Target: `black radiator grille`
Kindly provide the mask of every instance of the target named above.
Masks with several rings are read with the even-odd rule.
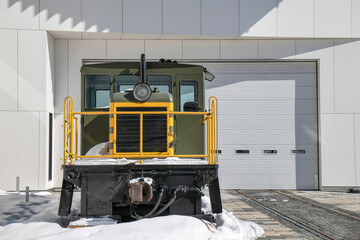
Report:
[[[136,114],[116,114],[116,152],[140,152],[140,115]],[[156,114],[143,114],[143,152],[167,152],[167,119],[166,114],[162,115]],[[148,111],[167,111],[166,107],[117,107],[115,111],[120,111],[124,112],[129,111],[143,112]]]

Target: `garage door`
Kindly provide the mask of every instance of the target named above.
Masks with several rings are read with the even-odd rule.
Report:
[[[214,82],[207,82],[206,89],[206,96],[216,95],[219,99],[219,138],[220,182],[222,188],[263,189],[318,189],[317,115],[316,62],[239,62],[223,63],[200,63],[216,76]]]

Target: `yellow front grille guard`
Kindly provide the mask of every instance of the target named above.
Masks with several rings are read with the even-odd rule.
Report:
[[[174,112],[176,111],[142,112],[137,111],[131,112],[127,111],[123,112],[73,112],[73,98],[69,96],[64,99],[64,138],[63,165],[73,165],[74,160],[82,158],[131,158],[140,159],[140,163],[143,163],[142,159],[147,158],[165,158],[169,157],[190,158],[205,158],[208,160],[208,164],[218,164],[218,114],[217,110],[218,106],[218,99],[212,95],[209,99],[209,112]],[[132,153],[131,155],[127,154],[105,155],[78,155],[78,118],[74,115],[109,115],[112,114],[139,114],[141,119],[144,114],[156,114],[177,115],[203,115],[203,123],[207,125],[206,130],[207,128],[207,154],[190,154],[184,155],[166,154],[157,155],[159,154],[145,154],[140,148],[140,152],[136,154]],[[140,127],[140,139],[142,139],[143,133],[142,127]]]

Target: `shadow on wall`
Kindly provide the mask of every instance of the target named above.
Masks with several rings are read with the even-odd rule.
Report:
[[[3,0],[7,2],[7,8],[18,8],[21,4],[21,11],[23,12],[30,7],[34,8],[34,16],[41,15],[40,17],[43,21],[47,21],[53,18],[58,18],[58,23],[59,25],[67,21],[71,22],[71,29],[82,23],[82,31],[87,31],[90,29],[100,32],[119,32],[121,23],[120,14],[116,14],[127,10],[123,9],[120,1],[103,2],[85,1],[69,1],[47,0]],[[282,0],[240,0],[240,35],[242,35],[250,30],[250,28],[275,8],[277,8]],[[105,11],[99,11],[96,7],[97,4],[108,4],[107,8],[109,9],[118,8],[118,11],[107,12],[105,18],[101,17],[105,15]],[[223,14],[213,14],[212,18],[222,18]],[[201,2],[206,5],[206,0],[196,0]],[[234,2],[234,7],[238,7],[237,2]],[[119,20],[119,24],[116,24],[116,20]],[[164,17],[162,21],[166,21]],[[161,4],[164,4],[162,0]]]
[[[279,4],[284,0],[240,0],[240,36],[244,35],[245,34],[258,22],[274,9],[278,8]]]

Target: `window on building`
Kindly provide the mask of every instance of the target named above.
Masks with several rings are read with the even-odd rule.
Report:
[[[197,95],[198,89],[198,85],[196,81],[181,81],[180,84],[180,110],[183,111],[183,107],[186,102],[198,102],[198,93]]]
[[[86,75],[85,78],[85,108],[88,109],[92,109],[109,107],[110,97],[110,76],[108,75]]]

